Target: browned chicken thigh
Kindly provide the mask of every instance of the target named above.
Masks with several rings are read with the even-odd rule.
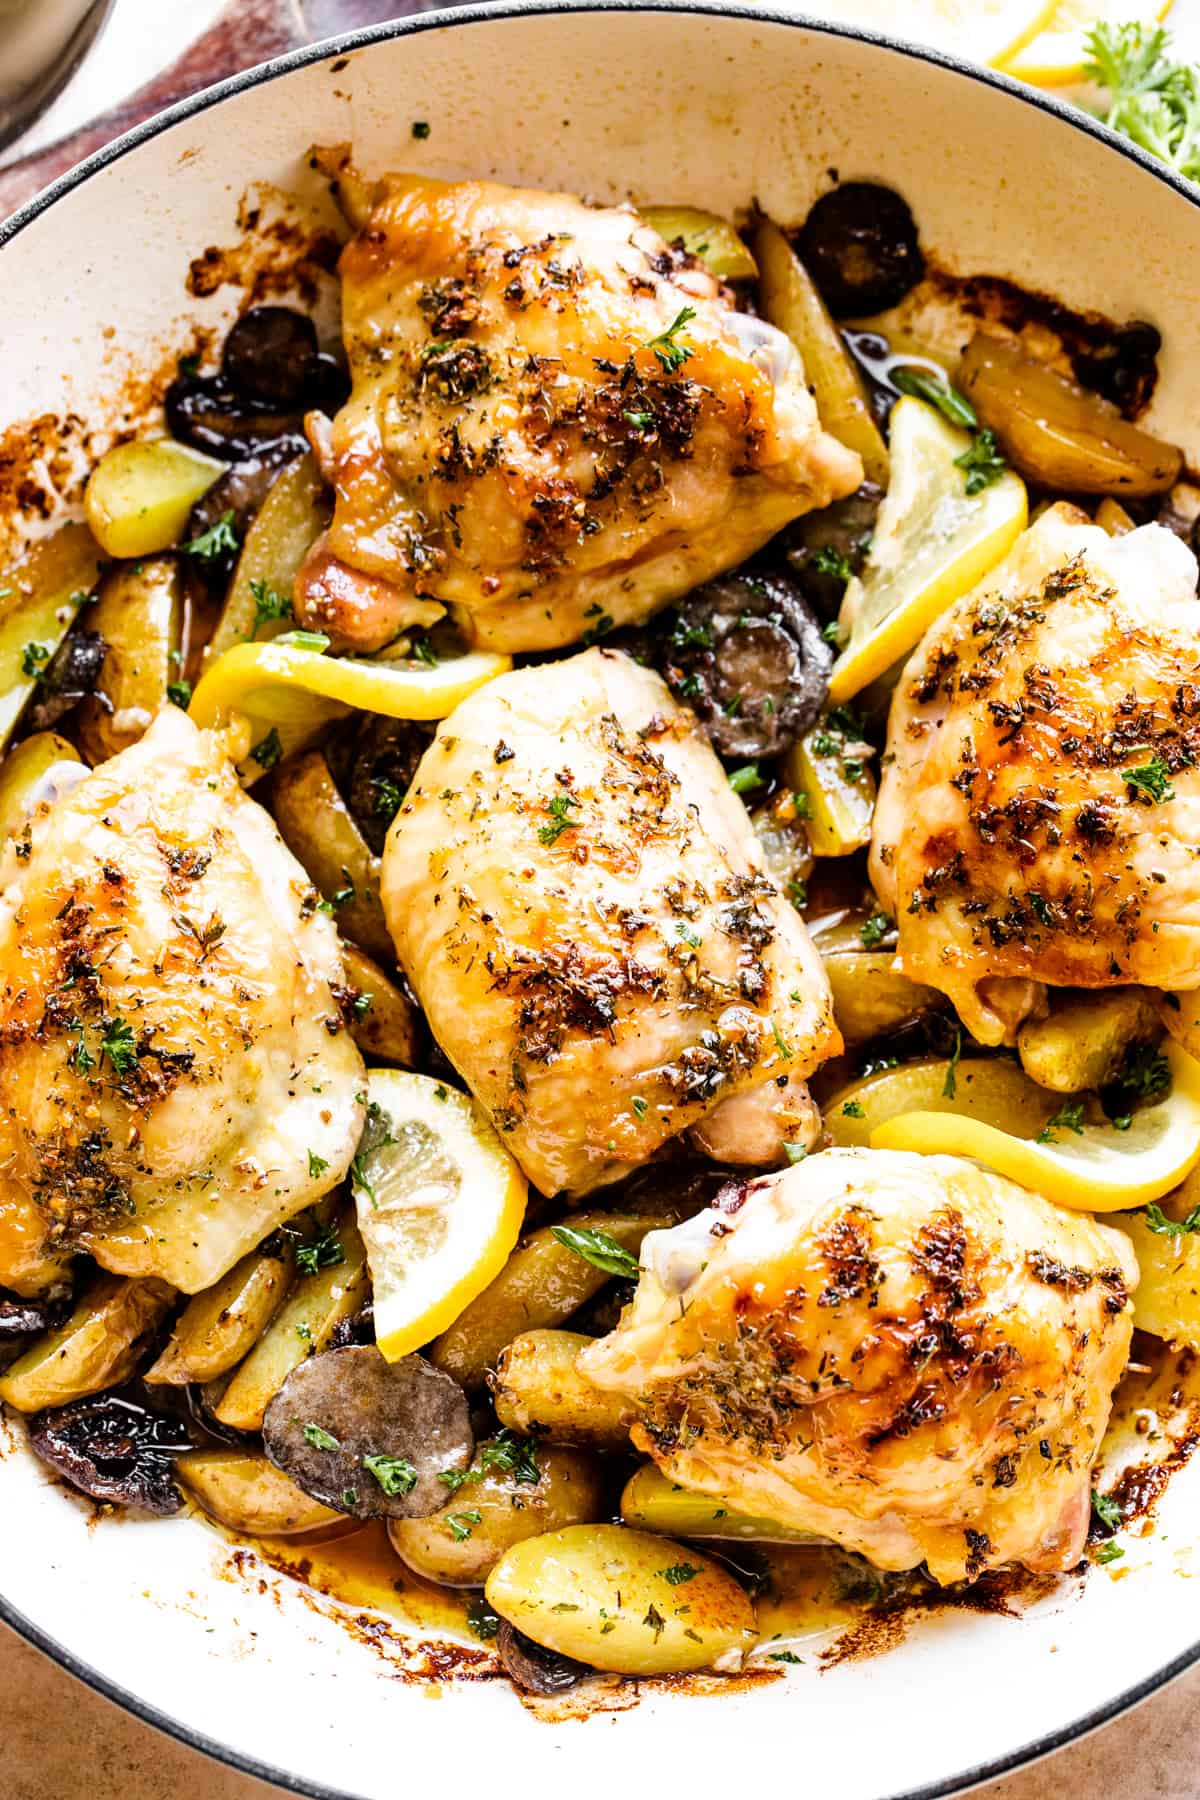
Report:
[[[896,1571],[924,1563],[943,1584],[1013,1561],[1041,1571],[1065,1571],[1079,1560],[1088,1526],[1092,1468],[1129,1350],[1136,1265],[1127,1237],[1080,1214],[1066,1212],[963,1159],[867,1150],[829,1150],[780,1173],[728,1185],[709,1212],[644,1240],[638,1292],[616,1332],[581,1351],[577,1367],[594,1385],[628,1396],[640,1410],[632,1438],[682,1487],[718,1496],[730,1507],[832,1540]]]
[[[363,1124],[363,1060],[340,1018],[334,990],[344,979],[336,930],[266,812],[243,792],[220,740],[168,705],[140,740],[33,815],[0,856],[0,1287],[37,1291],[59,1251],[87,1250],[106,1268],[127,1275],[157,1276],[190,1293],[206,1287],[277,1226],[334,1186],[347,1169]]]
[[[1164,989],[1200,988],[1200,618],[1194,557],[1181,541],[1157,525],[1114,538],[1062,503],[1047,511],[992,574],[933,626],[905,669],[894,697],[872,844],[871,873],[877,895],[899,925],[899,963],[907,975],[945,991],[972,1033],[984,1043],[1012,1042],[1022,1019],[1039,1005],[1042,984],[1095,988],[1132,983]]]
[[[449,610],[472,643],[500,650],[549,648],[634,620],[744,559],[795,516],[853,491],[861,480],[859,458],[822,431],[796,350],[772,325],[732,309],[714,277],[693,259],[676,255],[630,208],[593,208],[568,195],[398,175],[382,181],[341,261],[344,332],[354,391],[331,425],[315,417],[309,430],[337,499],[332,526],[301,572],[294,598],[297,616],[344,646],[369,651]]]
[[[767,1165],[813,1140],[819,1124],[804,1078],[841,1047],[825,972],[798,914],[766,875],[748,817],[691,713],[675,704],[661,678],[619,653],[592,650],[561,662],[510,673],[477,692],[444,721],[389,832],[383,868],[383,902],[398,954],[440,1045],[496,1123],[532,1182],[544,1192],[584,1191],[623,1174],[690,1127],[723,1159]]]

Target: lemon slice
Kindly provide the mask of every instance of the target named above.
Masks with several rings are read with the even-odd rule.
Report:
[[[1053,12],[1055,0],[909,0],[900,8],[894,0],[836,0],[811,10],[822,18],[884,32],[977,62],[993,62],[1016,53],[1040,31]]]
[[[1092,27],[1103,22],[1115,25],[1135,21],[1150,27],[1164,20],[1171,8],[1172,0],[1111,0],[1057,0],[1051,16],[1039,33],[1021,49],[992,60],[1006,73],[1033,84],[1048,87],[1071,85],[1086,81],[1085,65],[1089,59],[1085,40]]]
[[[968,1156],[1062,1206],[1082,1211],[1105,1212],[1143,1206],[1168,1194],[1200,1161],[1200,1064],[1173,1043],[1163,1049],[1173,1078],[1165,1099],[1134,1114],[1128,1130],[1120,1131],[1113,1126],[1086,1124],[1079,1131],[1049,1122],[1050,1142],[1016,1136],[978,1118],[952,1112],[917,1111],[902,1114],[877,1126],[870,1134],[870,1147]]]
[[[350,1173],[358,1220],[374,1287],[374,1321],[378,1347],[389,1361],[397,1360],[446,1330],[499,1273],[516,1242],[524,1218],[527,1182],[480,1107],[471,1097],[421,1074],[379,1069],[369,1074],[367,1125]]]
[[[830,700],[837,705],[852,697],[914,648],[933,621],[986,576],[1011,547],[1027,523],[1027,497],[1023,481],[1010,470],[972,496],[967,494],[963,469],[955,463],[972,445],[969,434],[949,424],[933,407],[913,397],[903,397],[892,410],[890,436],[891,477],[864,570],[847,584],[839,621],[846,643],[831,672]]]

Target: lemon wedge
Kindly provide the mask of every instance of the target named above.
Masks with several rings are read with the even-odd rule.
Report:
[[[870,1147],[958,1155],[972,1158],[1062,1206],[1081,1211],[1106,1212],[1143,1206],[1166,1195],[1200,1162],[1200,1063],[1170,1042],[1163,1047],[1171,1075],[1171,1089],[1161,1101],[1134,1114],[1126,1131],[1109,1124],[1061,1125],[1053,1115],[1040,1138],[1022,1138],[970,1114],[954,1111],[915,1111],[902,1113],[876,1126],[870,1133]]]
[[[976,62],[994,62],[1013,55],[1037,35],[1054,11],[1055,0],[909,0],[899,9],[894,0],[827,0],[826,4],[813,9],[820,17],[898,36]]]
[[[405,719],[431,721],[446,717],[470,692],[512,668],[511,657],[475,651],[434,663],[334,658],[323,653],[327,641],[318,634],[295,632],[270,641],[240,643],[217,657],[198,682],[188,708],[190,717],[201,727],[225,726],[238,717],[249,721],[250,755],[243,767],[243,779],[252,780],[293,750],[300,748],[324,725],[354,709]]]
[[[1085,40],[1093,26],[1103,23],[1117,25],[1129,22],[1151,26],[1164,20],[1171,9],[1172,0],[1106,0],[1058,0],[1048,21],[1025,46],[993,60],[1004,72],[1032,84],[1047,87],[1071,85],[1085,82],[1088,57]]]
[[[839,705],[871,683],[914,648],[933,621],[971,589],[1003,558],[1027,523],[1027,497],[1023,482],[1010,469],[975,494],[967,495],[963,468],[955,462],[971,448],[970,434],[949,424],[933,407],[913,397],[903,397],[892,409],[890,436],[891,477],[864,570],[847,584],[839,621],[845,645],[831,672],[830,701]]]
[[[482,1110],[471,1097],[427,1076],[381,1068],[369,1074],[367,1125],[350,1173],[358,1220],[374,1287],[374,1321],[378,1348],[390,1362],[412,1352],[448,1328],[499,1273],[518,1239],[528,1193],[525,1179]]]

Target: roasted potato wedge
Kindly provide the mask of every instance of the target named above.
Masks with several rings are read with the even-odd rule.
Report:
[[[1098,1088],[1114,1080],[1131,1045],[1157,1037],[1159,1024],[1156,1002],[1147,990],[1132,987],[1088,992],[1051,991],[1049,1017],[1025,1023],[1018,1034],[1018,1051],[1023,1070],[1042,1087],[1061,1093],[1074,1093],[1086,1088]]]
[[[636,1417],[636,1409],[620,1396],[595,1388],[576,1371],[575,1356],[593,1340],[576,1332],[542,1329],[522,1333],[503,1350],[490,1383],[496,1412],[502,1423],[514,1430],[558,1443],[613,1449],[628,1448],[630,1426]]]
[[[69,1318],[60,1327],[39,1337],[0,1379],[0,1398],[21,1412],[30,1413],[58,1406],[120,1384],[135,1373],[150,1337],[174,1302],[176,1291],[157,1279],[133,1280],[106,1273],[97,1276],[84,1291]]]
[[[150,1384],[179,1385],[209,1382],[233,1369],[251,1351],[281,1303],[295,1268],[294,1245],[284,1232],[278,1232],[263,1246],[244,1257],[216,1284],[193,1297],[175,1323],[167,1346],[143,1378]]]

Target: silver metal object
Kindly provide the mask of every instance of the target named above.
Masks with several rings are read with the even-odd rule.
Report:
[[[111,8],[114,0],[0,0],[0,148],[17,138],[51,104],[89,49]]]

